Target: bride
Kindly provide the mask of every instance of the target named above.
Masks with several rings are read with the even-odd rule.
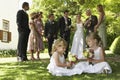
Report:
[[[72,44],[71,51],[70,53],[77,56],[78,59],[83,58],[84,58],[83,55],[83,50],[85,46],[84,45],[84,35],[83,24],[81,18],[81,14],[77,14],[76,19],[76,26],[77,28],[74,35]]]

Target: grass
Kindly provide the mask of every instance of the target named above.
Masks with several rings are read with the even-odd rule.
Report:
[[[107,60],[108,58],[107,62],[108,61],[112,68],[113,72],[112,74],[85,74],[70,76],[64,76],[60,77],[56,76],[53,76],[49,73],[48,72],[46,68],[49,62],[49,59],[43,59],[39,61],[35,61],[21,62],[4,63],[0,63],[0,80],[119,80],[120,78],[120,68],[119,70],[120,64],[120,55],[109,55],[111,54],[107,55]]]

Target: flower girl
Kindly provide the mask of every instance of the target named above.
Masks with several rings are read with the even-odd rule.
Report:
[[[82,69],[84,73],[112,73],[111,67],[109,65],[105,60],[105,54],[103,48],[101,46],[101,40],[99,36],[95,33],[91,33],[86,37],[86,41],[89,47],[89,48],[93,50],[92,53],[93,51],[93,56],[91,57],[87,57],[87,61],[81,62],[80,62],[76,65],[74,66],[77,68],[78,68]]]
[[[71,63],[70,62],[66,62],[64,57],[64,53],[66,49],[67,45],[66,41],[64,39],[60,38],[60,39],[55,40],[53,45],[52,48],[52,55],[50,59],[50,62],[47,68],[52,75],[59,76],[69,76],[77,74],[81,74],[82,72],[82,70],[77,68],[75,69],[76,68],[68,69],[66,68],[71,67]]]

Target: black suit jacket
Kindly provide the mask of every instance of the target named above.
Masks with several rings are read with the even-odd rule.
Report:
[[[95,26],[98,22],[98,20],[96,16],[95,15],[91,15],[90,17],[85,20],[90,22],[88,23],[85,25],[84,25],[87,30],[88,33],[89,31],[92,32],[94,32],[94,28]]]
[[[55,21],[50,22],[49,19],[45,24],[45,29],[44,34],[46,38],[51,38],[49,37],[57,38],[58,28],[58,23]]]
[[[27,56],[26,53],[28,40],[29,32],[30,32],[29,25],[29,21],[28,14],[22,10],[19,10],[17,13],[17,22],[16,20],[18,27],[19,36],[18,43],[17,52],[19,57],[20,57],[20,60],[25,61],[27,60]],[[19,58],[17,59],[19,60]]]
[[[63,35],[69,34],[68,37],[70,34],[70,32],[71,20],[70,18],[67,18],[67,25],[65,22],[65,18],[63,17],[62,16],[59,20],[59,26],[60,32],[60,36],[63,37]],[[68,25],[69,28],[66,30],[66,29]],[[67,32],[67,33],[66,34],[66,32]]]
[[[17,13],[17,22],[16,20],[18,27],[18,31],[20,32],[24,32],[22,31],[27,32],[25,31],[29,32],[30,31],[29,26],[29,21],[28,14],[23,10],[19,10]]]

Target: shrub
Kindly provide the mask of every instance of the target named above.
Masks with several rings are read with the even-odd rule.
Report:
[[[110,48],[111,51],[116,54],[120,54],[120,36],[119,36],[116,38],[115,39],[111,45]]]
[[[0,50],[0,57],[11,57],[16,56],[17,51],[15,50],[10,49],[8,50]]]
[[[107,46],[110,47],[114,39],[120,35],[120,25],[119,27],[120,23],[119,20],[120,22],[120,17],[114,18],[114,16],[110,16],[110,15],[106,17],[106,21],[107,33]]]

